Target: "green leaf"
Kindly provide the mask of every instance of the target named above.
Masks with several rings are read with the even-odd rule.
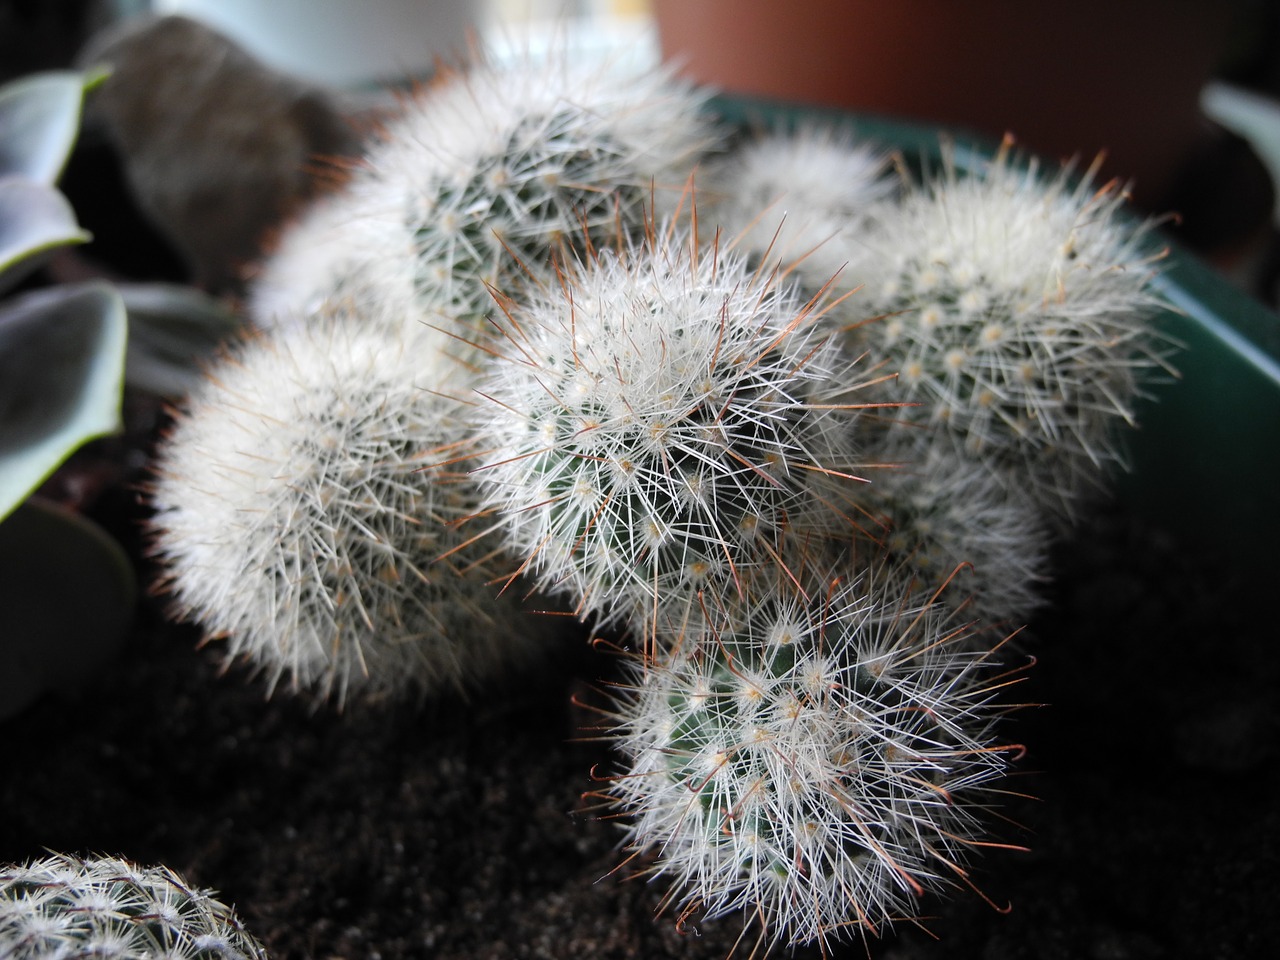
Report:
[[[164,396],[180,396],[202,379],[202,366],[242,325],[240,319],[218,300],[190,287],[158,283],[119,284],[115,287],[121,295],[128,315],[129,339],[126,366],[126,380],[129,385]]]
[[[92,283],[37,291],[0,306],[0,519],[6,515],[86,440],[118,430],[127,334],[126,316],[121,298],[108,284]]]
[[[0,566],[6,573],[0,580],[0,719],[17,714],[46,690],[57,690],[90,681],[118,649],[132,620],[136,591],[136,577],[122,548],[95,524],[81,516],[32,498],[0,523]]]
[[[50,71],[19,78],[0,87],[0,176],[14,174],[52,185],[61,173],[77,136],[86,82],[84,74],[72,71]]]
[[[0,292],[7,290],[40,265],[56,250],[67,245],[87,242],[92,236],[80,227],[69,203],[57,189],[37,181],[19,177],[2,177],[0,181]]]

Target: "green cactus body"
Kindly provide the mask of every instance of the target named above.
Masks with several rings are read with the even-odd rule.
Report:
[[[283,234],[277,256],[264,263],[250,303],[261,326],[275,326],[276,318],[309,313],[311,303],[352,299],[363,318],[395,324],[442,325],[453,335],[473,339],[485,332],[481,319],[494,310],[493,288],[510,293],[532,278],[547,280],[549,259],[558,249],[608,241],[641,225],[648,200],[682,189],[699,157],[716,140],[702,110],[707,96],[674,79],[670,71],[627,68],[606,62],[573,61],[561,52],[500,65],[481,63],[443,76],[405,103],[399,115],[390,120],[339,194]]]
[[[582,254],[586,245],[608,243],[612,237],[638,227],[648,193],[629,166],[629,151],[604,131],[584,136],[582,116],[562,108],[545,115],[520,120],[503,149],[477,159],[473,173],[463,182],[441,181],[434,200],[419,200],[408,224],[417,257],[417,293],[430,310],[466,316],[483,316],[493,307],[489,288],[511,290],[529,271],[545,275],[551,254],[571,249]]]
[[[493,288],[511,294],[531,278],[547,281],[553,252],[606,243],[642,225],[647,201],[657,193],[682,188],[699,156],[714,139],[700,111],[705,98],[662,71],[637,71],[600,63],[575,63],[555,56],[498,67],[483,65],[447,77],[410,103],[373,148],[351,187],[371,219],[396,241],[378,246],[383,252],[406,245],[411,251],[411,284],[418,311],[437,324],[444,318],[477,321],[494,310]],[[370,262],[368,273],[400,285],[403,271]]]

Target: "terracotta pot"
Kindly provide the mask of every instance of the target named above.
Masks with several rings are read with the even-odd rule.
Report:
[[[1052,6],[1020,0],[795,0],[653,0],[664,57],[683,63],[690,78],[732,93],[828,105],[965,128],[995,137],[1011,132],[1026,146],[1052,158],[1108,152],[1107,173],[1134,180],[1139,201],[1160,203],[1205,132],[1198,96],[1216,61],[1235,13],[1235,0],[1083,0]]]

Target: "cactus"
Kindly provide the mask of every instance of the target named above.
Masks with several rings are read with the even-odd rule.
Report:
[[[515,603],[494,604],[480,554],[467,548],[453,521],[476,510],[474,492],[464,479],[425,469],[437,449],[459,442],[456,404],[434,391],[469,375],[450,360],[435,339],[341,316],[288,325],[246,342],[213,373],[168,437],[152,493],[156,548],[178,610],[214,636],[227,636],[229,658],[243,654],[275,685],[286,675],[294,688],[342,702],[357,687],[371,696],[408,690],[428,691],[482,674],[524,650],[530,630],[514,624]]]
[[[988,631],[1014,630],[1037,606],[1048,538],[1044,515],[1071,516],[1084,492],[1121,453],[1114,434],[1163,354],[1146,321],[1153,307],[1145,233],[1123,222],[1121,192],[1018,165],[1008,147],[968,178],[946,151],[941,171],[891,201],[882,157],[844,131],[818,127],[758,139],[711,171],[711,215],[729,231],[704,244],[697,223],[653,213],[713,139],[697,114],[703,98],[659,72],[629,75],[557,59],[454,73],[408,102],[340,192],[289,229],[256,281],[250,309],[262,330],[221,365],[172,428],[154,486],[156,548],[177,608],[278,684],[339,701],[461,684],[535,648],[511,583],[526,575],[538,590],[568,597],[577,615],[645,639],[610,721],[626,761],[604,791],[611,808],[630,814],[628,845],[668,880],[684,915],[745,910],[773,942],[828,944],[911,915],[923,893],[971,884],[962,863],[986,842],[983,815],[1015,748],[997,740],[998,691],[1012,680],[995,667]]]
[[[1021,627],[1042,603],[1040,588],[1047,579],[1049,530],[1035,503],[1021,491],[1003,483],[981,464],[970,461],[945,444],[924,451],[922,460],[879,472],[860,498],[874,520],[867,529],[884,547],[884,562],[905,577],[900,589],[928,594],[946,582],[937,602],[951,607],[964,619],[1008,629]]]
[[[385,288],[379,295],[373,279],[366,279],[368,262],[373,262],[378,236],[361,210],[355,196],[346,190],[339,190],[312,203],[272,239],[269,255],[252,269],[246,312],[258,329],[270,329],[283,323],[301,323],[341,307],[356,315],[370,317],[380,304],[393,311],[393,304],[411,302],[409,296],[387,297]],[[408,260],[408,250],[400,250],[398,259],[392,250],[378,251],[377,257],[389,266]],[[406,316],[385,317],[391,324],[405,324]],[[390,285],[391,280],[385,273],[379,282]],[[412,289],[405,278],[405,289]]]
[[[623,251],[606,250],[563,270],[558,280],[505,307],[505,354],[494,363],[474,432],[489,461],[474,474],[483,489],[485,515],[494,514],[505,541],[546,590],[568,593],[582,615],[594,613],[602,623],[644,618],[655,604],[692,602],[698,590],[741,591],[746,569],[770,560],[780,531],[789,526],[842,529],[853,522],[845,511],[854,455],[851,426],[856,379],[833,341],[818,330],[818,303],[802,303],[794,289],[750,271],[743,258],[713,249],[700,251],[692,233],[659,230]]]
[[[712,198],[708,215],[717,219],[736,249],[788,271],[794,269],[809,290],[818,290],[842,275],[850,255],[848,247],[860,243],[866,229],[865,218],[894,192],[895,182],[886,176],[887,153],[859,139],[852,129],[807,122],[794,130],[758,135],[709,168],[700,185],[704,198]]]
[[[354,287],[366,313],[441,323],[441,318],[479,318],[493,309],[490,286],[510,291],[528,272],[543,272],[553,251],[579,237],[599,244],[640,223],[645,206],[656,193],[683,186],[701,152],[714,140],[700,110],[705,98],[664,71],[623,71],[618,65],[578,64],[561,55],[499,67],[482,64],[447,76],[410,101],[373,146],[334,206],[352,237],[332,289],[320,288],[321,296],[335,300]],[[268,263],[257,302],[266,322],[288,302],[298,306],[315,299],[315,278],[296,269],[297,260],[311,256],[311,236],[331,230],[335,217],[321,213],[300,223],[301,240],[286,238],[289,260],[277,269]]]
[[[57,853],[40,860],[0,867],[0,955],[9,960],[59,960],[76,957],[171,960],[266,960],[266,949],[246,931],[232,909],[217,900],[211,891],[195,889],[167,867],[142,867],[116,858],[79,858]]]
[[[965,629],[949,627],[946,609],[885,593],[902,578],[872,574],[860,578],[805,581],[814,587],[807,601],[785,579],[741,611],[710,609],[704,621],[686,621],[664,657],[633,663],[634,687],[616,706],[618,739],[628,762],[603,795],[634,817],[626,829],[630,849],[656,858],[645,870],[672,879],[671,899],[682,904],[682,918],[700,910],[711,918],[741,908],[746,924],[758,921],[769,939],[794,944],[841,940],[854,933],[878,933],[894,920],[913,915],[912,904],[924,892],[969,883],[962,865],[971,849],[984,846],[982,813],[1014,747],[997,743],[993,731],[996,691],[1007,678],[994,673],[987,654],[968,648]]]
[[[1052,516],[1070,519],[1080,502],[1122,456],[1115,428],[1134,421],[1134,404],[1144,381],[1164,361],[1149,319],[1160,303],[1149,287],[1152,271],[1144,228],[1133,229],[1123,220],[1124,195],[1115,183],[1096,188],[1088,174],[1076,182],[1068,168],[1046,181],[1035,163],[1020,164],[1007,140],[1003,149],[980,169],[962,177],[952,152],[945,153],[942,171],[883,209],[876,228],[858,248],[849,281],[867,283],[861,314],[885,313],[883,322],[857,326],[858,346],[885,358],[899,375],[894,399],[919,405],[904,408],[890,442],[913,449],[936,443],[936,431],[971,456],[1010,474],[1012,484],[1027,488]]]

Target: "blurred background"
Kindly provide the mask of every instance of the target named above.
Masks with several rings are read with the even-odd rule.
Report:
[[[332,96],[338,113],[359,112],[363,95],[430,74],[440,60],[455,62],[478,43],[499,56],[566,42],[582,52],[671,60],[693,79],[734,95],[821,104],[851,111],[895,116],[998,138],[1007,132],[1050,160],[1107,154],[1103,174],[1128,181],[1141,211],[1167,216],[1170,236],[1208,260],[1241,288],[1273,307],[1280,298],[1280,246],[1275,183],[1280,182],[1280,5],[1266,0],[1079,0],[1068,7],[1007,0],[895,0],[804,0],[783,4],[768,0],[0,0],[0,78],[85,62],[89,51],[126,51],[133,66],[134,96],[153,125],[192,104],[191,84],[201,82],[200,58],[160,56],[153,42],[129,42],[151,15],[178,14],[197,19],[267,66]],[[122,135],[121,113],[141,108],[118,103],[88,114],[83,148],[99,167],[113,162],[127,181],[143,134]],[[358,147],[326,133],[312,137],[318,152],[342,153]],[[86,164],[72,164],[69,193]]]

